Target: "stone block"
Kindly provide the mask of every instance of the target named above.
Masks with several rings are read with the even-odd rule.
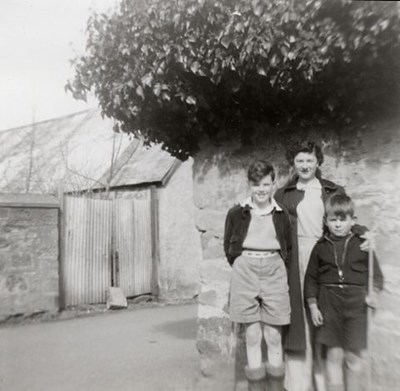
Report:
[[[0,274],[2,274],[6,269],[6,261],[3,255],[0,255]]]
[[[9,239],[5,237],[0,237],[0,249],[6,249],[10,247],[11,243]]]
[[[8,275],[5,280],[5,287],[7,291],[11,294],[19,294],[28,291],[29,287],[29,283],[28,279],[23,276],[23,275],[15,273]]]
[[[211,232],[215,236],[221,238],[223,237],[224,227],[226,215],[226,212],[219,211],[207,209],[198,210],[196,217],[196,225],[199,231],[204,232]]]
[[[24,250],[16,252],[11,255],[11,266],[13,270],[32,270],[34,265],[34,260],[31,254],[31,253],[26,252],[24,251],[29,251],[29,247]]]
[[[58,275],[51,275],[50,273],[42,277],[43,278],[41,288],[42,293],[46,294],[53,293],[58,294],[59,290],[59,279]]]
[[[214,305],[216,304],[217,296],[215,291],[213,290],[210,291],[202,292],[199,296],[198,298],[199,304],[206,305]]]
[[[0,207],[0,220],[7,220],[9,216],[10,210],[10,208],[4,207]]]
[[[127,300],[124,294],[123,293],[121,288],[117,287],[110,287],[108,290],[107,295],[107,299],[106,303],[107,309],[120,309],[127,308],[128,304],[127,305]]]
[[[33,313],[41,311],[51,312],[53,313],[58,311],[59,309],[59,298],[58,294],[54,293],[49,293],[51,294],[41,294],[41,295],[37,297],[37,301],[34,301],[30,310],[31,313]]]
[[[223,245],[223,240],[215,237],[212,233],[213,232],[206,232],[201,234],[201,240],[203,251],[203,258],[206,259],[211,259],[220,258],[224,256]]]

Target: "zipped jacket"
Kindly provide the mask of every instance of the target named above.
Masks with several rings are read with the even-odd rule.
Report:
[[[241,255],[243,248],[243,243],[247,234],[251,219],[250,206],[246,204],[247,205],[234,205],[228,212],[225,223],[224,238],[224,251],[229,264],[232,266],[236,258]],[[272,219],[275,229],[278,241],[280,245],[280,254],[287,267],[290,259],[291,247],[292,240],[291,237],[291,228],[288,213],[283,205],[278,204],[281,210],[275,209],[272,212]]]
[[[368,287],[368,271],[369,267],[368,258],[368,252],[360,250],[360,245],[364,240],[358,235],[353,233],[345,240],[344,249],[341,259],[339,259],[334,243],[328,236],[324,236],[317,242],[312,251],[306,273],[304,287],[304,297],[310,303],[318,298],[319,290],[320,285],[352,285]],[[378,262],[374,254],[374,268],[373,272],[374,280],[374,287],[380,291],[383,287],[383,276]]]
[[[300,280],[300,272],[298,250],[297,225],[297,206],[303,200],[305,192],[297,188],[298,177],[297,176],[284,187],[280,189],[275,193],[274,198],[280,205],[284,205],[289,212],[292,231],[291,259],[289,263],[288,274],[288,279],[291,309],[291,324],[285,328],[284,337],[284,345],[285,351],[295,353],[305,352],[306,346],[305,316],[302,295],[302,284]],[[318,178],[321,184],[322,190],[322,199],[324,203],[328,197],[334,194],[344,194],[344,188],[328,180]]]

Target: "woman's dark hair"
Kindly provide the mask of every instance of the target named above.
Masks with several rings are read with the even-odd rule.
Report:
[[[249,181],[254,182],[258,182],[263,178],[268,175],[270,175],[272,180],[276,179],[275,178],[275,172],[273,167],[272,164],[267,161],[263,160],[258,160],[251,163],[248,169],[247,176]]]
[[[323,162],[324,158],[320,146],[313,142],[309,141],[300,141],[295,143],[287,150],[286,154],[286,158],[289,164],[292,166],[294,165],[294,160],[297,154],[302,153],[300,152],[311,153],[309,154],[315,153],[318,163],[320,166]]]

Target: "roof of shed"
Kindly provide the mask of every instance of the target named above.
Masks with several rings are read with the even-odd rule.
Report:
[[[98,108],[0,132],[0,191],[10,193],[54,193],[61,182],[64,191],[71,192],[106,187],[111,175],[111,186],[137,185],[142,183],[163,182],[178,160],[157,145],[147,148],[140,141],[125,134],[112,132],[113,120],[102,117]]]
[[[117,187],[133,185],[137,185],[151,183],[164,183],[179,164],[179,160],[173,157],[167,152],[163,150],[160,145],[154,145],[150,147],[145,147],[141,141],[139,144],[132,144],[127,147],[115,165],[114,174],[110,182],[110,187]],[[107,180],[110,176],[110,169],[102,177],[99,182],[107,184]]]

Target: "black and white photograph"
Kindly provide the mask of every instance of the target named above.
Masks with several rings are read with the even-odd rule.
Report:
[[[0,13],[0,391],[398,391],[400,379],[400,1],[321,0],[1,0]]]

